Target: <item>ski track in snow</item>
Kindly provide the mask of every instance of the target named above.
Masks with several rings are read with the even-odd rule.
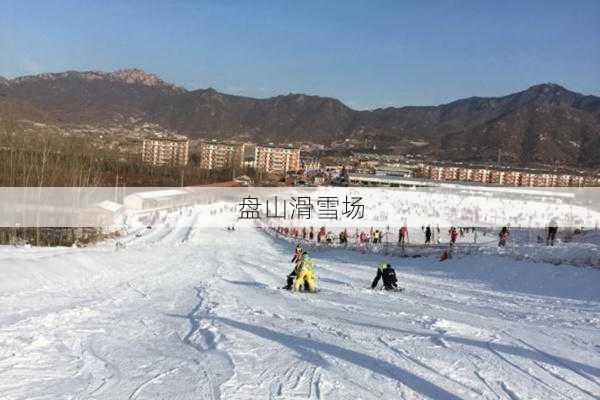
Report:
[[[600,397],[600,270],[513,260],[507,257],[474,255],[439,263],[436,258],[388,258],[396,268],[404,293],[389,293],[367,289],[382,256],[343,250],[314,250],[320,293],[291,293],[280,289],[291,269],[292,244],[255,228],[241,228],[234,232],[193,227],[202,218],[210,218],[207,206],[197,206],[191,214],[171,213],[164,225],[132,228],[118,252],[111,241],[90,248],[24,249],[0,247],[0,399],[318,399],[411,399],[415,398],[456,399],[592,399]],[[568,292],[561,285],[567,280],[580,290]]]

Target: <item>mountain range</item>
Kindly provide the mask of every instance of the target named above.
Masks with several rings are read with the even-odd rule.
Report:
[[[111,72],[92,71],[82,72],[73,71],[20,77],[8,80],[0,77],[0,119],[9,118],[55,124],[85,124],[99,126],[121,124],[132,120],[155,123],[165,128],[193,138],[223,138],[242,137],[262,142],[295,142],[304,141],[327,144],[346,139],[378,145],[378,149],[422,153],[435,158],[457,161],[491,161],[501,154],[503,161],[521,165],[546,164],[600,168],[600,97],[576,93],[556,84],[540,84],[519,92],[500,97],[472,97],[437,106],[388,107],[367,111],[352,110],[336,98],[291,94],[262,99],[224,94],[212,89],[186,90],[138,69],[128,69]]]

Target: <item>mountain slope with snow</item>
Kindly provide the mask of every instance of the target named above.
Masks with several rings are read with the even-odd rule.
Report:
[[[203,218],[205,209],[199,206],[188,214],[171,213],[166,224],[135,230],[121,241],[127,246],[117,251],[110,241],[91,248],[0,248],[0,398],[5,399],[212,399],[289,399],[508,398],[534,398],[593,399],[600,395],[600,270],[520,261],[505,257],[477,255],[458,257],[440,264],[435,257],[390,259],[406,292],[390,293],[367,289],[383,256],[339,249],[310,252],[316,263],[320,290],[318,294],[292,293],[279,289],[291,269],[292,245],[251,227],[232,231],[194,227],[193,221]]]

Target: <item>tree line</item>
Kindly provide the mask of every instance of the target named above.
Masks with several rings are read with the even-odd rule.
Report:
[[[86,138],[60,135],[48,130],[28,131],[13,121],[4,120],[0,122],[0,187],[108,187],[112,186],[169,187],[203,185],[229,180],[241,174],[246,174],[254,177],[254,171],[230,168],[221,170],[207,170],[199,168],[199,158],[193,154],[188,165],[180,167],[146,165],[134,157],[129,157],[115,151],[99,147]],[[0,244],[15,243],[30,243],[36,245],[68,245],[101,237],[100,230],[93,230],[78,228],[32,228],[18,227],[0,228]]]

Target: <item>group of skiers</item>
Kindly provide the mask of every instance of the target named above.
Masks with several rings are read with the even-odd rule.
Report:
[[[317,292],[316,281],[316,275],[314,269],[314,264],[306,251],[304,251],[300,243],[297,243],[295,249],[291,262],[294,263],[294,268],[291,273],[287,275],[287,281],[284,289],[292,291],[300,291]],[[388,263],[382,262],[379,266],[375,277],[371,285],[371,289],[377,289],[380,279],[383,284],[383,289],[388,290],[399,290],[397,279],[394,268]]]
[[[277,231],[282,234],[289,237],[321,243],[332,244],[336,242],[340,244],[348,244],[350,236],[347,229],[343,229],[337,234],[323,227],[316,230],[312,227],[276,227]],[[371,228],[367,231],[357,229],[353,237],[356,244],[363,245],[371,243],[374,244],[380,244],[385,243],[384,239],[386,235],[382,230]],[[450,243],[455,244],[458,238],[464,236],[464,233],[470,231],[475,232],[475,228],[451,227],[449,231]],[[409,230],[405,223],[398,231],[398,246],[403,246],[409,244]],[[429,225],[421,227],[425,237],[424,245],[432,244],[434,236],[434,229]],[[437,243],[439,243],[440,228],[438,225],[437,230]]]
[[[554,246],[556,238],[558,231],[558,224],[555,218],[552,218],[546,229],[546,245],[550,246]],[[504,226],[501,230],[499,234],[499,240],[498,247],[505,247],[508,241],[510,234],[508,227]],[[538,236],[538,242],[543,243],[543,238]]]
[[[331,231],[327,231],[325,227],[321,227],[316,233],[313,227],[306,228],[306,227],[299,228],[295,227],[287,228],[289,227],[278,227],[277,230],[279,233],[296,238],[301,238],[304,240],[308,240],[312,241],[316,239],[317,243],[324,242],[329,243],[333,243],[336,237],[336,235]],[[348,235],[346,229],[338,235],[338,240],[342,243],[347,243]]]
[[[347,229],[344,229],[337,234],[321,226],[317,232],[313,227],[305,228],[307,227],[276,227],[278,232],[284,235],[299,239],[313,241],[314,239],[318,243],[325,242],[323,243],[332,244],[337,240],[340,244],[347,244],[350,236]],[[373,243],[375,244],[383,242],[383,232],[377,229],[371,228],[369,232],[356,230],[355,239],[356,243]]]
[[[287,283],[284,289],[298,291],[302,289],[306,291],[314,292],[317,290],[316,285],[316,276],[314,270],[314,265],[307,252],[303,250],[299,242],[296,247],[292,261],[295,265],[294,269],[287,277]],[[399,290],[395,271],[389,263],[381,263],[378,268],[377,273],[371,285],[374,290],[377,287],[380,279],[383,283],[384,290]],[[449,248],[443,251],[440,262],[452,257],[453,248],[459,236],[463,236],[463,228],[458,229],[452,225],[449,230],[450,241]],[[547,228],[546,233],[546,245],[554,246],[558,229],[558,225],[555,219],[552,219]],[[370,239],[374,243],[380,243],[383,234],[378,230],[371,230],[368,239],[366,232],[357,233],[357,238],[360,243]],[[506,247],[510,234],[508,226],[503,226],[498,235],[499,240],[498,247]],[[408,240],[408,229],[405,225],[399,229],[399,243],[403,246]],[[430,226],[423,227],[425,234],[425,243],[430,244],[432,236],[432,230]],[[344,229],[339,235],[339,239],[340,243],[347,243],[348,239],[347,229]],[[324,236],[326,241],[331,243],[332,239],[331,232],[327,232]],[[322,227],[319,233],[319,237],[326,230]],[[476,228],[465,228],[467,232],[471,229],[474,233]],[[313,232],[312,227],[310,230],[310,235],[312,240]]]
[[[381,278],[383,285],[383,289],[388,290],[399,290],[397,279],[394,268],[388,263],[382,262],[379,266],[375,277],[371,285],[371,289],[376,289]]]
[[[342,230],[336,234],[324,227],[315,232],[313,228],[278,227],[277,231],[287,236],[311,241],[316,239],[317,243],[325,242],[327,244],[338,243],[342,245],[348,245],[350,238],[347,228]],[[457,241],[467,234],[471,232],[473,243],[478,243],[478,233],[486,237],[486,230],[480,230],[473,227],[461,227],[451,226],[448,232],[449,239],[447,252],[447,256],[442,256],[443,259],[450,258]],[[352,239],[354,244],[361,248],[371,243],[374,244],[391,243],[388,241],[384,241],[385,234],[382,230],[371,228],[368,230],[361,230],[357,229]],[[435,227],[437,233],[434,234],[434,229],[429,225],[420,227],[424,234],[424,244],[427,246],[433,243],[435,238],[435,243],[440,244],[440,226]],[[555,244],[558,231],[558,224],[553,217],[546,229],[546,245],[551,246]],[[404,252],[405,245],[409,244],[409,230],[405,223],[398,231],[398,244]],[[498,234],[498,246],[502,248],[508,246],[510,235],[509,227],[508,225],[501,228]],[[543,244],[544,240],[543,236],[538,236],[538,242]]]

